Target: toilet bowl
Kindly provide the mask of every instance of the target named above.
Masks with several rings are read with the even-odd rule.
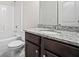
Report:
[[[11,42],[8,44],[9,49],[10,48],[15,48],[20,47],[24,45],[24,42],[20,40],[16,40]]]
[[[12,57],[16,56],[19,52],[17,51],[19,51],[24,48],[21,48],[24,46],[24,42],[20,40],[16,40],[11,42],[8,44],[8,47],[10,51],[10,56]]]

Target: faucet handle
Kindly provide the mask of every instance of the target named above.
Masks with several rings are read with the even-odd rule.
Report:
[[[58,24],[58,26],[61,26],[61,24]]]
[[[78,22],[79,24],[79,19]]]

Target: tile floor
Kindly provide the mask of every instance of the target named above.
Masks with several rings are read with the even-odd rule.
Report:
[[[25,57],[25,48],[23,46],[22,48],[13,50],[8,48],[1,56],[0,54],[0,57]]]

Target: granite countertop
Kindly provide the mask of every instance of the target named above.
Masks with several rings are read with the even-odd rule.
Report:
[[[49,38],[55,40],[59,41],[70,44],[74,45],[79,47],[79,33],[75,32],[63,31],[58,30],[52,31],[50,29],[40,28],[30,28],[26,29],[23,31],[35,34],[41,36]],[[49,30],[51,31],[48,31]],[[53,39],[54,38],[56,39]]]

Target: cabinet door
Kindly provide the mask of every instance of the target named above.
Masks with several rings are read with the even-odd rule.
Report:
[[[58,57],[56,54],[49,51],[45,49],[46,45],[44,44],[46,44],[45,39],[44,40],[42,36],[41,40],[42,38],[41,43],[41,56],[44,57]]]
[[[26,41],[25,52],[26,57],[39,57],[39,47],[31,43]]]

